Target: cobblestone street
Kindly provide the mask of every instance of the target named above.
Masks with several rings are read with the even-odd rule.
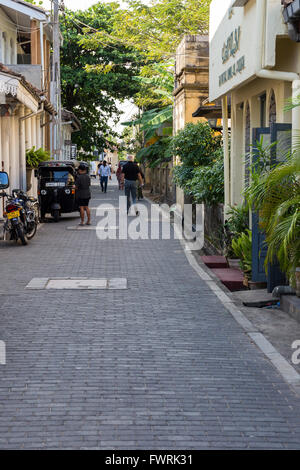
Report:
[[[0,339],[6,343],[7,365],[0,368],[0,449],[7,449],[243,449],[300,449],[300,399],[228,312],[221,302],[190,266],[179,240],[98,240],[95,230],[67,230],[79,222],[78,217],[65,216],[58,224],[50,222],[43,225],[27,247],[0,241],[1,276]],[[32,278],[48,278],[52,277],[127,278],[128,290],[25,290]],[[111,183],[107,194],[102,194],[97,186],[93,187],[92,208],[104,201],[117,207],[119,192]],[[96,212],[94,208],[92,223],[96,224]]]

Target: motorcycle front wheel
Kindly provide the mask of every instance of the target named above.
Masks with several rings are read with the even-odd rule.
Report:
[[[36,223],[32,223],[33,227],[26,233],[26,237],[29,241],[30,240],[35,236],[37,229],[37,225]]]

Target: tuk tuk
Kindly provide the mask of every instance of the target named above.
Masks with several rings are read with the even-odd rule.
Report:
[[[83,165],[89,168],[88,163],[74,160],[68,161],[49,161],[40,163],[36,175],[38,179],[38,191],[41,219],[45,218],[46,214],[50,213],[54,219],[57,223],[62,213],[70,213],[79,210],[78,202],[76,196],[75,182],[79,165]]]

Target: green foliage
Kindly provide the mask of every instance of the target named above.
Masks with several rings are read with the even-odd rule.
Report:
[[[112,118],[117,123],[120,114],[116,101],[132,97],[140,90],[140,84],[132,78],[139,74],[140,67],[144,64],[139,53],[131,47],[119,43],[112,48],[98,41],[88,42],[89,38],[93,37],[92,31],[99,30],[108,35],[112,32],[113,25],[118,15],[118,3],[104,4],[98,3],[87,10],[74,12],[66,9],[66,15],[61,17],[61,28],[64,40],[61,55],[62,90],[63,106],[75,113],[81,122],[82,128],[80,132],[74,133],[73,139],[84,152],[91,153],[94,147],[101,150],[109,145],[105,136],[111,135],[113,139],[116,134],[113,128]],[[113,62],[115,66],[109,70],[104,68],[98,70],[96,65],[110,66]],[[85,28],[84,24],[90,26]]]
[[[141,118],[135,119],[131,121],[121,123],[125,126],[139,126],[139,131],[145,133],[144,137],[145,143],[154,136],[157,135],[157,131],[158,131],[167,123],[172,123],[173,115],[173,109],[172,104],[161,109],[153,109],[144,112]],[[164,129],[173,129],[169,126]]]
[[[240,266],[244,273],[248,278],[251,278],[252,266],[252,234],[251,230],[247,230],[243,233],[237,238],[232,240],[232,248],[235,255],[240,261]]]
[[[134,78],[139,82],[140,88],[139,92],[135,96],[135,101],[136,105],[144,109],[154,108],[167,106],[173,104],[174,76],[174,61],[170,61],[169,63],[154,63],[145,66],[141,69],[140,76]]]
[[[224,227],[224,249],[226,258],[229,259],[235,258],[235,255],[232,249],[232,241],[238,238],[242,233],[246,232],[249,227],[249,208],[248,204],[245,204],[237,206],[231,206],[231,208],[228,212],[228,218],[225,222]]]
[[[300,149],[296,149],[293,155],[288,156],[284,162],[269,170],[266,169],[259,174],[255,173],[250,185],[245,192],[247,200],[259,212],[260,220],[260,224],[266,235],[266,240],[268,248],[266,259],[266,269],[269,262],[274,262],[277,258],[280,264],[282,271],[286,273],[288,278],[294,283],[296,268],[300,266]]]
[[[24,0],[28,3],[32,3],[31,4],[39,6],[43,6],[43,1],[41,0],[37,2],[34,0]]]
[[[109,29],[105,28],[97,28],[86,35],[82,43],[89,49],[96,50],[100,47],[109,50],[122,47],[136,51],[144,60],[144,65],[141,69],[140,77],[149,79],[151,81],[140,81],[138,90],[135,96],[135,101],[137,105],[146,109],[171,104],[170,97],[162,94],[160,96],[154,91],[155,87],[154,80],[159,78],[160,82],[158,88],[171,78],[170,64],[173,68],[174,57],[176,49],[185,34],[206,34],[208,30],[210,0],[159,0],[153,0],[147,4],[142,0],[129,0],[119,9],[116,4],[110,4],[113,12]],[[100,61],[94,65],[99,70],[114,71],[119,61],[117,56],[108,63]]]
[[[172,141],[172,149],[173,155],[179,158],[183,165],[190,167],[196,167],[200,165],[207,165],[211,163],[214,158],[214,153],[220,145],[220,139],[215,137],[214,132],[207,123],[198,122],[197,124],[189,123],[185,126],[183,130],[179,131]]]
[[[150,4],[146,4],[141,0],[129,0],[127,8],[119,9],[114,18],[112,29],[109,34],[105,31],[99,31],[95,36],[94,40],[111,45],[122,44],[133,47],[140,51],[148,60],[154,60],[159,62],[174,55],[174,53],[182,37],[186,34],[205,34],[208,30],[210,0],[169,0],[153,0]]]
[[[35,147],[31,147],[33,148],[27,150],[26,153],[26,166],[29,168],[37,168],[40,162],[51,160],[50,159],[50,153],[46,151],[42,148],[36,149]]]
[[[256,174],[260,174],[261,172],[269,169],[271,165],[271,153],[272,149],[277,145],[277,141],[270,144],[264,144],[264,137],[262,134],[261,138],[251,145],[251,151],[246,156],[246,163],[248,163],[250,170],[251,176],[254,176]],[[256,161],[251,163],[251,159],[253,154],[255,152]]]
[[[193,178],[186,183],[186,192],[191,196],[196,203],[204,203],[210,206],[224,202],[224,165],[222,152],[218,152],[216,160],[212,162],[212,164],[208,166],[200,166],[193,170]]]
[[[249,206],[244,204],[242,205],[232,206],[228,212],[228,218],[227,225],[234,238],[249,229]]]
[[[163,163],[167,163],[167,162],[171,161],[172,157],[170,150],[170,144],[171,138],[162,138],[153,144],[140,150],[137,154],[136,158],[138,162],[143,163],[147,162],[147,163],[150,168],[154,168]]]
[[[181,164],[174,167],[173,174],[175,183],[185,191],[185,193],[191,195],[196,202],[211,205],[224,201],[224,173],[222,149],[220,145],[220,138],[215,136],[213,131],[207,123],[198,122],[197,124],[188,123],[183,130],[179,131],[177,135],[173,137],[170,147],[172,154],[180,159]]]
[[[190,180],[192,180],[194,173],[194,168],[183,165],[173,166],[173,178],[176,185],[183,189],[185,189],[187,185],[188,185]]]
[[[138,126],[138,131],[143,133],[143,141],[146,145],[149,140],[156,136],[171,136],[173,131],[173,99],[172,94],[174,86],[174,80],[173,73],[168,69],[168,65],[160,64],[155,64],[151,67],[144,67],[141,76],[134,78],[141,84],[141,91],[135,97],[135,102],[140,106],[148,105],[150,108],[143,111],[142,115],[137,119],[122,123],[125,126]]]

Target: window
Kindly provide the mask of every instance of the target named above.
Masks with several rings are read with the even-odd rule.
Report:
[[[41,172],[43,180],[46,186],[50,183],[61,183],[61,186],[64,186],[66,184],[73,184],[75,180],[74,181],[74,177],[68,169],[61,169],[43,168]]]

